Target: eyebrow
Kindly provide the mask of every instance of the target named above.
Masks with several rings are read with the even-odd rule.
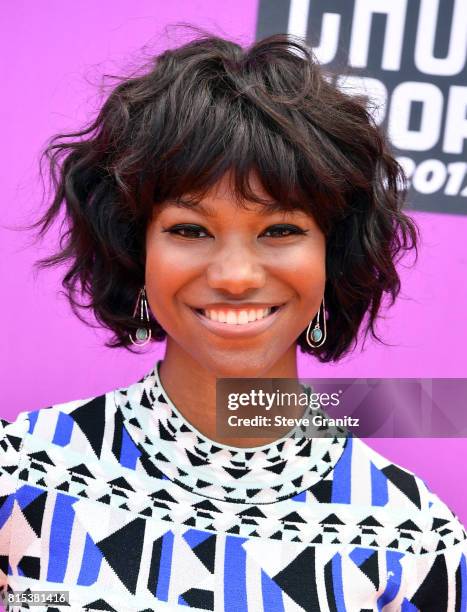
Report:
[[[212,217],[216,216],[215,210],[204,203],[195,201],[184,200],[180,198],[171,201],[171,204],[179,208],[198,211],[208,217]]]
[[[215,209],[207,205],[201,201],[197,201],[185,200],[181,198],[177,198],[170,202],[170,204],[182,209],[199,211],[207,217],[213,218],[217,215]],[[279,212],[293,212],[293,210],[287,210],[276,201],[272,201],[270,204],[262,206],[262,208],[258,211],[261,216],[267,216]],[[301,209],[297,209],[299,212]]]

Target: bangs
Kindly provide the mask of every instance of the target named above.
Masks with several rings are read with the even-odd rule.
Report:
[[[309,208],[305,195],[300,188],[297,173],[296,153],[291,145],[287,144],[277,131],[267,127],[254,108],[248,108],[240,98],[229,100],[225,98],[211,102],[205,109],[202,99],[194,100],[194,105],[202,108],[203,114],[195,123],[179,126],[180,134],[156,165],[153,198],[154,203],[180,198],[196,203],[223,178],[225,174],[230,173],[232,193],[240,207],[247,206],[249,201],[266,206],[272,212],[278,210],[289,210],[293,208]],[[253,174],[259,180],[268,197],[261,196],[251,183]]]
[[[184,203],[195,206],[226,174],[230,173],[232,194],[240,207],[248,208],[251,202],[265,206],[268,212],[285,211],[299,209],[322,218],[326,226],[326,202],[333,202],[334,214],[339,210],[339,202],[342,198],[342,187],[322,165],[322,155],[313,155],[313,149],[321,147],[317,137],[311,147],[307,136],[306,150],[300,149],[300,139],[297,135],[305,122],[298,111],[292,111],[276,103],[267,114],[262,106],[272,106],[271,101],[256,94],[257,100],[253,100],[235,86],[208,80],[187,93],[176,102],[177,117],[170,112],[152,127],[154,134],[145,139],[156,144],[146,157],[144,174],[151,177],[149,191],[151,213],[154,206],[165,201],[183,199]],[[264,192],[260,195],[254,185],[252,178],[259,180]],[[158,101],[159,108],[169,109],[169,103]]]

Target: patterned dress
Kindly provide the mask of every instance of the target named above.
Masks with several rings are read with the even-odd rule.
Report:
[[[378,611],[467,612],[467,534],[457,517],[416,475],[386,459],[352,434],[308,439],[294,435],[254,449],[240,449],[213,442],[192,427],[171,402],[161,384],[158,372],[160,360],[142,380],[103,395],[20,413],[12,423],[0,419],[0,583],[5,598],[18,598],[6,610],[58,611],[63,610],[152,611],[213,610],[217,612],[361,612]],[[59,592],[67,592],[68,606],[59,605],[59,599],[45,599],[46,591],[57,597]]]

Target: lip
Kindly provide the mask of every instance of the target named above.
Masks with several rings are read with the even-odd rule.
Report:
[[[219,336],[229,338],[242,338],[251,337],[259,334],[266,330],[273,324],[284,309],[287,304],[282,304],[277,310],[266,317],[256,321],[244,324],[227,324],[212,320],[199,313],[193,308],[188,306],[189,310],[194,314],[199,322],[210,331]]]
[[[275,302],[273,303],[261,303],[257,302],[247,303],[222,303],[218,302],[220,303],[216,303],[200,306],[191,306],[194,308],[206,310],[212,309],[221,310],[238,310],[261,309],[282,306],[283,304]]]

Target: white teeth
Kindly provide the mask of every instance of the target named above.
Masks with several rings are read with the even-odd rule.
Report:
[[[243,325],[264,318],[270,314],[272,309],[270,308],[265,308],[263,309],[227,310],[203,310],[203,315],[212,320],[231,325]]]
[[[248,312],[246,311],[241,311],[238,315],[237,319],[239,324],[244,324],[248,323],[249,318],[248,316]]]
[[[237,316],[233,311],[229,311],[227,312],[226,323],[231,324],[235,324],[239,321],[237,321]]]

